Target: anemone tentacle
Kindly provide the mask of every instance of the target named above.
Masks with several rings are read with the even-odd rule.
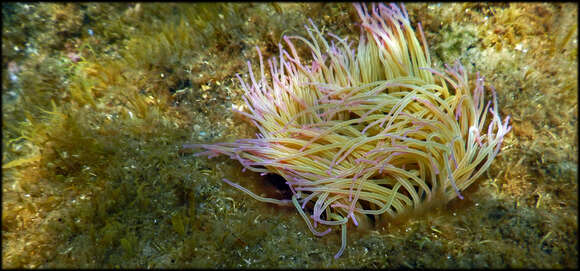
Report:
[[[485,171],[498,153],[504,137],[511,129],[508,116],[502,123],[495,91],[491,88],[493,99],[484,107],[485,79],[478,75],[473,82],[459,62],[440,71],[432,67],[426,41],[420,24],[420,42],[412,27],[404,5],[372,5],[369,11],[365,5],[356,4],[355,8],[361,20],[361,37],[356,49],[351,48],[351,43],[331,33],[328,41],[312,21],[307,29],[310,39],[294,36],[284,37],[288,50],[279,45],[279,57],[266,61],[270,69],[266,69],[259,48],[260,78],[255,77],[249,62],[249,83],[239,77],[248,111],[240,113],[261,131],[255,139],[243,139],[228,143],[189,145],[206,149],[198,155],[216,156],[225,154],[238,161],[247,169],[257,172],[277,174],[285,178],[293,194],[292,199],[282,200],[263,198],[228,180],[224,181],[260,201],[282,205],[294,205],[313,233],[318,237],[329,233],[332,227],[340,226],[342,231],[342,245],[335,257],[340,257],[346,246],[346,225],[351,220],[355,226],[367,215],[392,217],[417,208],[429,201],[438,200],[447,201],[457,197]],[[297,53],[295,41],[301,42],[311,50],[312,59],[309,63]]]

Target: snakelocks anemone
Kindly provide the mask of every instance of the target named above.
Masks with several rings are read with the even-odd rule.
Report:
[[[240,79],[247,108],[238,112],[259,129],[258,138],[237,140],[231,143],[193,144],[185,147],[206,149],[196,154],[211,157],[224,154],[239,161],[245,169],[265,174],[277,174],[283,177],[293,194],[291,198],[281,200],[262,197],[227,179],[222,180],[257,200],[273,204],[294,205],[314,235],[322,237],[338,226],[342,231],[342,245],[335,258],[343,254],[347,241],[347,223],[351,222],[356,226],[368,216],[391,218],[435,200],[446,202],[456,197],[463,199],[461,192],[474,182],[490,165],[500,150],[503,138],[511,129],[508,117],[501,123],[495,90],[491,87],[492,101],[484,102],[484,78],[478,74],[471,81],[465,70],[458,62],[442,71],[432,67],[424,34],[419,23],[419,40],[412,28],[405,7],[374,5],[368,10],[365,5],[354,5],[361,20],[361,34],[357,48],[351,47],[352,42],[329,33],[328,41],[313,23],[307,27],[310,39],[297,36],[284,37],[288,49],[279,46],[279,56],[268,60],[268,76],[260,53],[260,78],[255,77],[248,62],[250,82]],[[308,60],[298,54],[294,41],[301,42],[312,51]]]

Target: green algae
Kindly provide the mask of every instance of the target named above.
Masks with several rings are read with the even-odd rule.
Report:
[[[424,214],[375,228],[349,228],[349,245],[340,260],[332,259],[340,239],[339,233],[331,233],[327,239],[313,236],[293,209],[257,202],[220,181],[224,176],[268,197],[282,198],[288,193],[265,177],[242,171],[240,166],[224,157],[208,159],[193,156],[180,146],[189,143],[222,141],[253,136],[253,130],[231,113],[231,106],[241,104],[241,91],[234,74],[247,72],[246,61],[257,62],[256,45],[268,56],[275,56],[282,35],[306,35],[302,26],[311,18],[317,25],[336,34],[359,38],[354,9],[346,4],[88,4],[3,4],[3,141],[2,263],[4,267],[117,268],[148,267],[357,267],[383,268],[402,267],[479,268],[484,267],[575,268],[577,263],[577,10],[573,4],[427,4],[407,5],[413,23],[421,22],[438,64],[459,58],[471,69],[479,71],[496,87],[502,115],[512,115],[514,131],[506,140],[502,151],[484,178],[466,192],[464,201],[455,200]]]

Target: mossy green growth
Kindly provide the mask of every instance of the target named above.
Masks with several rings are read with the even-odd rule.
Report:
[[[182,212],[178,211],[172,215],[171,220],[172,225],[175,232],[177,232],[180,236],[184,236],[186,232],[185,229],[188,224],[188,218],[183,216]]]
[[[434,42],[431,50],[435,56],[436,56],[440,59],[442,63],[450,63],[457,59],[463,62],[466,57],[467,51],[472,48],[478,46],[477,28],[473,25],[468,25],[466,26],[453,23],[450,25],[443,25]]]
[[[136,237],[134,232],[130,231],[124,236],[126,237],[121,238],[120,241],[121,246],[124,251],[125,255],[126,258],[130,258],[134,257],[137,251],[138,247],[138,242],[137,237]]]

